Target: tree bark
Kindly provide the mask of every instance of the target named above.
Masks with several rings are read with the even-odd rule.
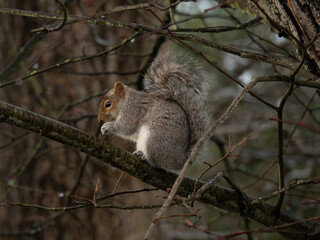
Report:
[[[299,58],[302,58],[302,48],[306,46],[311,41],[315,40],[313,44],[308,49],[306,55],[304,68],[315,75],[320,76],[320,39],[319,35],[320,31],[320,2],[317,0],[251,0],[243,1],[241,0],[229,5],[234,8],[239,8],[249,14],[262,17],[268,26],[281,37],[288,39],[293,44],[297,50],[297,54]]]

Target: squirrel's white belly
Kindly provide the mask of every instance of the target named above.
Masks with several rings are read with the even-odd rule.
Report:
[[[146,158],[148,158],[147,149],[147,143],[150,135],[150,131],[148,126],[147,125],[143,125],[140,129],[136,142],[136,150],[142,152]]]

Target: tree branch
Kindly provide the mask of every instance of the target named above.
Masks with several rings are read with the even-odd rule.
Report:
[[[29,130],[40,135],[67,145],[80,151],[86,153],[128,173],[144,182],[160,189],[165,190],[173,185],[177,175],[164,170],[151,167],[146,161],[143,161],[127,152],[119,149],[111,145],[106,142],[75,128],[43,116],[0,101],[0,122],[9,124]],[[240,214],[240,210],[237,201],[237,193],[233,190],[218,186],[210,186],[197,201],[209,204],[234,213]],[[256,198],[248,196],[245,203],[245,208],[244,215],[266,226],[271,226],[274,222],[274,216],[270,213],[274,212],[275,207],[269,204],[262,202],[258,203]],[[296,224],[288,224],[287,232],[282,234],[294,239],[319,239],[320,233],[312,234],[313,228],[302,221],[297,223],[298,219],[292,217],[284,211],[281,211],[277,223],[282,224],[297,222]],[[186,198],[193,190],[195,180],[185,177],[180,186],[177,193]],[[200,189],[205,183],[200,181],[196,189]],[[302,236],[294,234],[294,232],[305,232],[306,234]]]
[[[169,36],[172,34],[173,37],[183,40],[191,41],[200,44],[223,51],[238,56],[242,58],[246,58],[260,61],[285,67],[291,69],[295,69],[297,64],[285,58],[275,57],[239,49],[215,42],[195,35],[189,34],[174,33],[173,30],[171,34],[166,30],[160,28],[152,27],[137,23],[121,21],[103,18],[98,18],[78,16],[69,16],[66,24],[70,24],[75,23],[81,21],[85,21],[92,24],[105,26],[107,27],[132,29],[136,31],[147,33],[151,33],[156,34],[160,36]],[[28,11],[24,10],[14,9],[0,8],[0,13],[10,14],[23,16],[28,17],[32,17],[48,19],[58,19],[63,20],[63,17],[48,13]]]

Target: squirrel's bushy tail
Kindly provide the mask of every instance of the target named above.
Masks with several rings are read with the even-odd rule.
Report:
[[[146,73],[144,81],[146,91],[151,93],[151,92],[156,94],[163,98],[173,100],[179,103],[187,115],[190,126],[190,131],[189,152],[192,148],[205,132],[208,126],[208,119],[205,108],[206,89],[206,85],[198,66],[193,62],[185,57],[178,56],[174,57],[167,55],[160,55],[154,60]]]

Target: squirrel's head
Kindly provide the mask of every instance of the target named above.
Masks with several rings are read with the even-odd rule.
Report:
[[[120,110],[125,97],[125,87],[121,82],[117,82],[114,84],[114,88],[109,91],[103,98],[99,105],[98,112],[98,122],[103,122],[103,123],[112,121],[116,120]]]

